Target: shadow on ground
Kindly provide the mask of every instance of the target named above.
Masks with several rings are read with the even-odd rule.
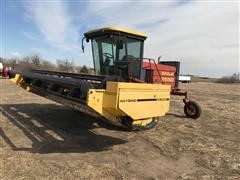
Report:
[[[108,150],[114,145],[126,143],[128,141],[118,138],[98,134],[93,131],[94,128],[103,127],[108,129],[121,130],[117,127],[82,113],[54,104],[38,104],[32,103],[30,104],[24,104],[2,105],[0,110],[4,116],[6,116],[9,121],[22,131],[27,138],[32,142],[31,147],[17,147],[5,132],[0,127],[0,134],[5,141],[13,150],[20,151],[29,151],[35,153],[64,153],[73,152],[78,153],[103,151]],[[14,137],[15,139],[19,137]]]
[[[186,116],[184,115],[182,115],[174,113],[168,113],[165,115],[169,116],[173,116],[179,118],[186,118]]]

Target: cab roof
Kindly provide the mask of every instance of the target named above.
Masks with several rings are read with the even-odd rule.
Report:
[[[84,34],[85,37],[89,39],[91,39],[93,38],[102,36],[111,34],[120,35],[131,37],[142,40],[144,40],[148,37],[145,34],[138,32],[126,29],[114,27],[104,27],[106,28],[102,28],[89,31],[85,33]]]

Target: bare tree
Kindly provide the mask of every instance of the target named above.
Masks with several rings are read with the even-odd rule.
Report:
[[[0,56],[0,61],[1,63],[5,62],[5,59],[1,57]]]
[[[24,56],[23,58],[19,59],[17,65],[16,64],[16,69],[20,71],[24,69],[32,69],[33,67],[33,65],[32,65],[30,56]]]
[[[74,67],[73,61],[67,60],[69,59],[65,59],[63,60],[57,60],[57,66],[60,71],[69,72],[73,71],[73,65]]]
[[[18,59],[18,58],[15,57],[8,60],[8,65],[14,69],[15,69]]]
[[[86,65],[83,65],[80,70],[80,73],[83,73],[88,74],[89,70]]]
[[[30,57],[32,63],[35,67],[39,67],[41,64],[41,59],[39,55],[37,54],[35,54]]]
[[[31,58],[28,56],[24,56],[21,61],[21,65],[22,64],[30,65],[31,63]]]
[[[42,67],[45,69],[52,70],[56,68],[56,66],[54,64],[47,60],[43,60],[42,63]]]

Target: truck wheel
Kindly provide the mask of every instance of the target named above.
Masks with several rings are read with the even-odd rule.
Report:
[[[194,101],[188,101],[190,102],[186,102],[184,108],[184,113],[185,113],[187,117],[189,117],[193,119],[195,119],[199,118],[202,112],[200,105]]]

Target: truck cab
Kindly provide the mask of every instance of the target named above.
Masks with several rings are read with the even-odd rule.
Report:
[[[144,40],[148,37],[141,33],[123,29],[111,27],[106,27],[108,28],[103,28],[87,32],[84,35],[87,41],[91,40],[92,46],[92,51],[94,63],[95,73],[98,75],[115,75],[120,76],[123,80],[127,81],[131,78],[141,79],[141,74],[143,54]]]

